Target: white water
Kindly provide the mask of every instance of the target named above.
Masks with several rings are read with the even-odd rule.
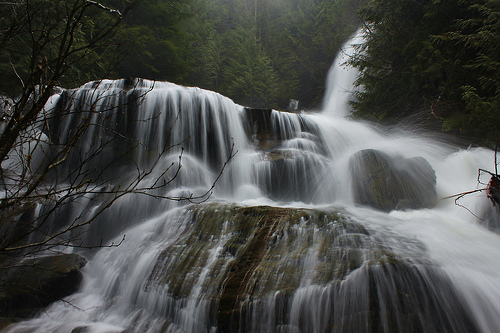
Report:
[[[323,103],[323,112],[338,117],[344,117],[348,115],[348,103],[352,96],[353,91],[355,91],[355,87],[354,83],[358,76],[358,71],[347,64],[347,60],[355,54],[355,46],[363,43],[363,39],[362,30],[360,29],[350,41],[339,52],[334,62],[335,66],[332,66],[328,74],[325,90],[325,95]]]
[[[439,198],[477,188],[477,169],[493,169],[493,151],[481,148],[463,150],[423,136],[403,132],[393,133],[366,124],[345,119],[349,95],[343,90],[352,88],[353,76],[342,74],[341,66],[337,63],[332,68],[323,110],[318,113],[300,115],[272,112],[273,124],[284,140],[279,149],[284,156],[281,169],[275,170],[268,151],[257,151],[244,133],[243,109],[226,98],[211,92],[164,83],[155,83],[155,87],[147,93],[140,107],[142,119],[136,120],[135,136],[149,148],[137,152],[141,167],[149,167],[145,157],[150,149],[162,151],[167,143],[166,134],[170,127],[175,128],[172,141],[180,142],[188,138],[180,175],[173,188],[168,188],[168,196],[186,192],[202,193],[210,187],[223,163],[229,156],[232,143],[238,152],[222,175],[210,200],[236,202],[242,205],[260,205],[319,208],[332,207],[344,210],[356,221],[378,234],[401,255],[424,260],[441,267],[467,302],[469,311],[482,332],[496,332],[500,326],[500,236],[485,227],[498,222],[498,210],[493,209],[484,192],[467,195],[458,202],[480,217],[490,216],[489,220],[481,221],[465,209],[455,205],[453,199],[439,200],[434,208],[385,213],[354,204],[349,158],[362,149],[375,149],[406,158],[423,156],[436,172],[436,190]],[[184,299],[174,299],[167,286],[148,286],[148,279],[163,251],[171,246],[183,246],[182,239],[190,227],[192,216],[181,204],[130,196],[116,202],[108,216],[107,224],[97,229],[120,240],[123,234],[127,234],[127,240],[118,248],[102,248],[91,256],[84,271],[84,282],[79,292],[66,298],[67,302],[56,302],[37,318],[6,328],[7,332],[69,332],[78,327],[86,327],[85,332],[214,332],[218,329],[211,326],[210,302],[203,295],[212,292],[207,281],[218,279],[211,275],[217,265],[230,265],[229,261],[219,262],[225,242],[234,235],[229,224],[221,227],[221,236],[204,256],[204,263],[196,278],[185,276],[196,282]],[[321,231],[316,230],[302,268],[304,274],[290,306],[291,321],[279,328],[283,332],[293,332],[299,325],[299,312],[309,316],[308,331],[315,332],[324,330],[328,314],[327,287],[314,284],[310,276],[320,260],[316,254],[321,246]],[[279,306],[279,291],[251,305],[253,322],[245,328],[249,331],[279,331],[277,327],[266,326],[277,321],[271,310]],[[162,156],[160,162],[164,165],[143,181],[150,186],[177,157],[179,150],[174,148],[171,155]],[[121,89],[121,82],[105,82],[104,93],[113,93]],[[345,283],[347,292],[349,281],[356,281],[364,266],[349,276]],[[89,146],[97,134],[92,132],[86,140]],[[90,87],[76,92],[97,94]],[[148,81],[139,91],[149,91]],[[153,127],[147,124],[146,119],[155,119]],[[363,297],[363,290],[357,290],[358,296]],[[96,100],[105,101],[101,94]]]

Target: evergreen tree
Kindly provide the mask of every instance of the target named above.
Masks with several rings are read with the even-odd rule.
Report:
[[[399,121],[407,117],[416,115],[423,120],[431,119],[440,123],[443,130],[457,132],[475,139],[486,138],[494,142],[500,133],[498,57],[499,34],[498,29],[499,6],[496,0],[469,1],[455,0],[432,1],[390,0],[372,0],[359,12],[365,25],[366,43],[360,47],[358,54],[350,62],[362,71],[358,84],[364,87],[353,104],[357,116],[383,121]]]
[[[117,70],[118,77],[139,77],[151,79],[172,81],[185,84],[188,70],[191,66],[192,52],[191,44],[197,38],[190,29],[188,23],[194,20],[190,5],[190,1],[186,0],[181,3],[173,3],[161,0],[147,0],[138,4],[126,18],[121,28],[119,37],[122,42],[119,45],[119,53],[124,56]]]
[[[255,31],[246,29],[240,27],[235,30],[230,43],[233,57],[229,59],[228,63],[224,70],[225,76],[228,80],[228,86],[225,88],[228,94],[240,102],[247,106],[258,107],[273,107],[276,100],[277,84],[276,74],[269,59],[256,38]]]
[[[327,1],[307,0],[199,0],[197,7],[204,8],[204,13],[198,12],[196,17],[203,21],[197,34],[200,39],[195,43],[194,62],[199,65],[190,68],[189,83],[221,92],[242,104],[249,100],[256,101],[255,91],[260,90],[266,94],[258,100],[267,103],[267,107],[287,108],[290,99],[299,99],[302,106],[311,107],[320,104],[322,96],[327,72],[341,45],[355,30],[358,23],[355,11],[363,0],[331,0]],[[253,83],[245,94],[242,85],[244,81]],[[247,58],[250,52],[255,52],[252,59]],[[261,74],[254,72],[258,67]],[[257,80],[262,84],[256,85]]]

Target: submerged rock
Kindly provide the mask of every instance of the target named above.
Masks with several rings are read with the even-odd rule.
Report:
[[[349,162],[352,178],[354,199],[357,204],[366,205],[384,211],[429,208],[435,205],[437,201],[437,195],[435,186],[436,182],[435,172],[429,163],[423,157],[417,157],[406,159],[399,157],[392,157],[382,152],[370,149],[361,151],[352,156]]]
[[[339,212],[262,206],[254,207],[242,207],[227,205],[212,204],[192,207],[192,229],[163,252],[150,279],[149,286],[160,285],[166,287],[173,300],[196,296],[201,289],[203,298],[210,301],[216,309],[213,320],[227,331],[237,331],[240,311],[246,312],[245,304],[279,293],[290,297],[307,280],[309,284],[324,286],[344,280],[347,275],[368,261],[374,262],[390,261],[391,252],[376,245],[366,229],[359,224],[349,220]]]
[[[373,232],[339,211],[272,207],[265,206],[249,207],[215,204],[190,207],[190,226],[161,253],[146,288],[153,294],[161,292],[162,300],[153,300],[158,307],[166,310],[165,315],[176,320],[175,309],[189,308],[192,321],[191,331],[202,331],[209,326],[221,332],[260,332],[264,331],[293,332],[406,332],[436,331],[451,332],[476,332],[477,328],[468,314],[463,302],[446,275],[436,267],[415,265],[411,259],[396,255],[383,236]]]
[[[29,317],[49,304],[75,292],[78,288],[83,278],[80,270],[87,262],[85,258],[75,254],[64,254],[37,258],[23,259],[17,261],[11,260],[4,260],[0,269],[0,317],[16,318]]]

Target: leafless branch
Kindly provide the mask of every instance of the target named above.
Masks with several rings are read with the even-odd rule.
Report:
[[[454,203],[458,206],[463,208],[470,212],[472,215],[480,220],[483,220],[475,214],[468,208],[458,203],[460,199],[467,195],[479,192],[486,191],[488,197],[492,202],[494,207],[499,201],[497,191],[499,191],[500,181],[500,177],[498,174],[498,166],[497,157],[498,147],[500,142],[500,138],[498,138],[494,153],[495,173],[489,171],[484,169],[478,169],[478,173],[477,180],[478,184],[486,185],[486,187],[474,190],[464,192],[456,194],[442,198],[443,199],[455,198]],[[484,174],[487,174],[491,176],[488,183],[483,182],[480,177]]]
[[[123,16],[121,12],[119,10],[110,8],[96,1],[88,0],[85,1],[88,3],[94,5],[111,13],[113,13],[118,14],[121,19]]]

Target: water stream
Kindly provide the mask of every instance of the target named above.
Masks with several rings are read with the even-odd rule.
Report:
[[[110,188],[138,176],[138,170],[153,170],[140,184],[144,188],[156,185],[159,178],[167,183],[175,174],[182,150],[181,169],[173,181],[152,193],[168,197],[201,196],[200,203],[159,199],[139,194],[122,197],[87,230],[85,242],[90,245],[102,240],[119,242],[125,233],[127,239],[118,247],[81,252],[88,260],[81,289],[63,302],[54,303],[38,317],[6,328],[5,332],[91,332],[95,333],[132,332],[496,332],[500,326],[500,257],[499,212],[481,191],[464,197],[459,202],[471,212],[442,197],[478,188],[477,169],[493,169],[494,152],[483,148],[462,149],[424,134],[388,129],[347,119],[349,93],[356,73],[343,67],[341,57],[332,67],[323,109],[313,113],[289,113],[272,110],[249,110],[214,92],[162,82],[127,80],[95,82],[54,96],[47,107],[56,110],[80,110],[92,105],[91,126],[72,159],[76,164],[107,143],[99,159],[88,159],[88,169],[108,180]],[[397,167],[411,171],[410,178],[423,183],[429,164],[435,175],[435,200],[431,206],[379,209],[358,201],[354,156],[362,151],[381,152]],[[82,117],[73,111],[51,127],[52,140],[62,142]],[[106,133],[105,127],[129,139],[124,143]],[[82,211],[75,208],[64,217],[81,215]],[[131,151],[124,160],[118,158],[122,151]],[[67,179],[79,176],[67,171]],[[101,164],[113,166],[99,171]],[[86,207],[89,215],[96,207]]]

